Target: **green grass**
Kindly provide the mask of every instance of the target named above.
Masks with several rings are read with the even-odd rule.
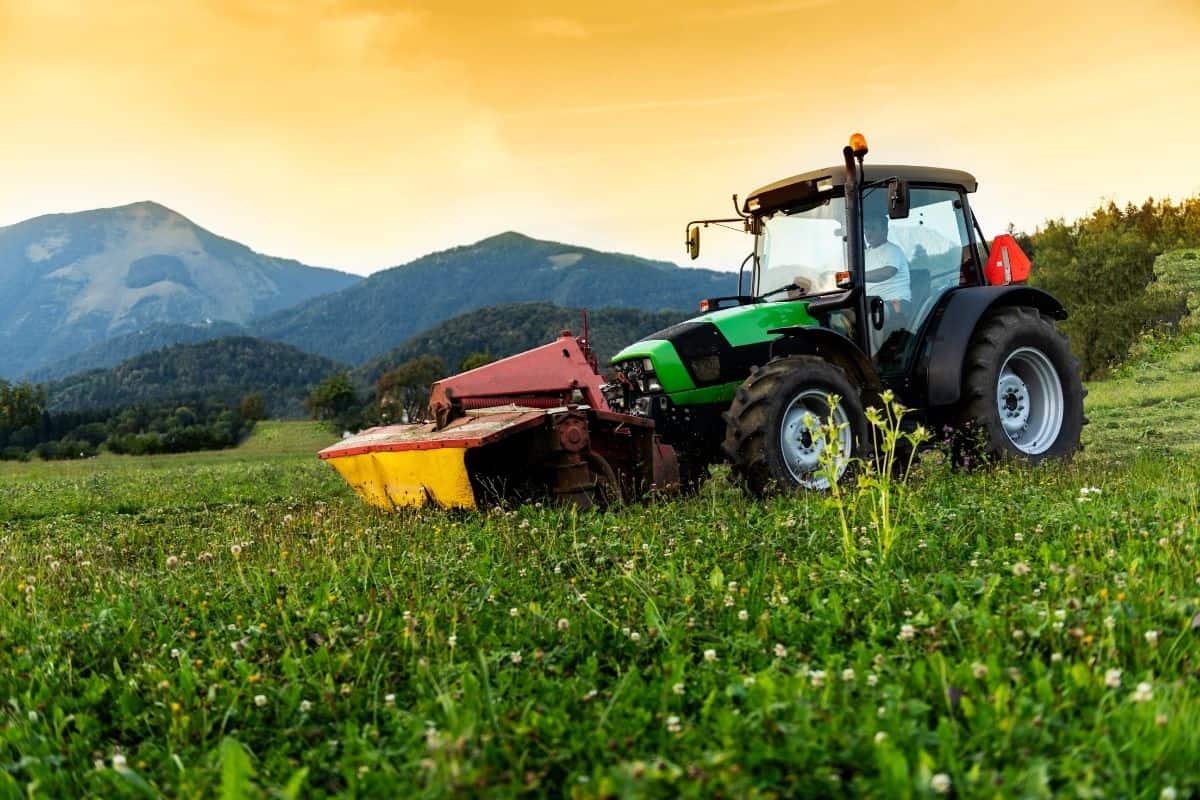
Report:
[[[859,552],[845,560],[836,509],[815,495],[752,502],[718,476],[696,496],[583,517],[535,506],[475,515],[436,512],[384,515],[367,508],[312,454],[329,439],[313,427],[265,425],[240,449],[214,454],[0,467],[0,796],[53,796],[302,796],[570,795],[575,796],[928,796],[943,773],[959,796],[1157,796],[1170,785],[1181,798],[1200,791],[1195,762],[1200,749],[1200,568],[1200,461],[1193,456],[1200,426],[1174,429],[1178,407],[1190,403],[1196,349],[1187,346],[1091,390],[1086,452],[1070,466],[954,473],[928,458],[900,519],[899,544],[884,564],[868,517],[856,515]],[[1114,419],[1175,433],[1145,442]]]

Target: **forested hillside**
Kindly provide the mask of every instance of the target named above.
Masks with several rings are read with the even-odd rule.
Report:
[[[304,353],[289,345],[247,337],[230,337],[194,344],[177,345],[130,359],[111,369],[91,371],[49,384],[47,388],[49,409],[54,412],[212,399],[235,404],[245,395],[256,394],[263,398],[267,416],[303,416],[303,401],[312,386],[339,369],[339,365],[329,359]]]
[[[577,335],[582,335],[582,309],[561,307],[548,303],[522,303],[488,307],[457,316],[413,337],[399,347],[369,361],[353,372],[360,383],[374,384],[383,373],[407,361],[424,356],[436,356],[454,372],[471,354],[485,354],[493,358],[502,358],[552,341],[562,330],[570,330]],[[602,365],[626,345],[650,333],[676,323],[695,314],[684,311],[652,312],[628,308],[603,308],[589,312],[589,333],[592,346]]]

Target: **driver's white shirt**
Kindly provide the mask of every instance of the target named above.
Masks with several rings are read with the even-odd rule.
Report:
[[[909,268],[904,252],[895,244],[885,241],[882,245],[867,248],[865,268],[867,272],[885,267],[894,267],[896,272],[892,277],[880,282],[867,282],[867,295],[877,296],[886,301],[896,300],[911,301],[911,286]]]

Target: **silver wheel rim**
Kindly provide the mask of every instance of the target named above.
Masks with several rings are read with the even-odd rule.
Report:
[[[796,395],[784,411],[780,433],[780,446],[784,462],[793,479],[803,488],[822,490],[830,487],[827,475],[817,474],[822,468],[821,459],[826,447],[825,435],[821,428],[830,417],[828,394],[820,389],[808,389]],[[837,426],[838,458],[836,465],[836,477],[840,479],[849,462],[852,448],[852,434],[849,424],[849,416],[840,402],[832,411],[833,422]]]
[[[1055,443],[1062,428],[1065,406],[1060,378],[1050,359],[1040,350],[1030,347],[1023,347],[1013,351],[1005,360],[998,375],[996,398],[1000,420],[1006,436],[1014,448],[1027,455],[1037,455],[1045,452]]]

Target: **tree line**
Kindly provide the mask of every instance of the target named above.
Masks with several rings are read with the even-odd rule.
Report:
[[[260,394],[247,395],[234,405],[216,397],[184,404],[136,404],[106,409],[52,412],[47,409],[46,388],[29,383],[13,384],[0,378],[0,460],[27,460],[35,455],[45,460],[86,458],[96,456],[101,449],[120,454],[142,455],[225,448],[233,446],[247,436],[256,421],[265,417],[266,406]]]

